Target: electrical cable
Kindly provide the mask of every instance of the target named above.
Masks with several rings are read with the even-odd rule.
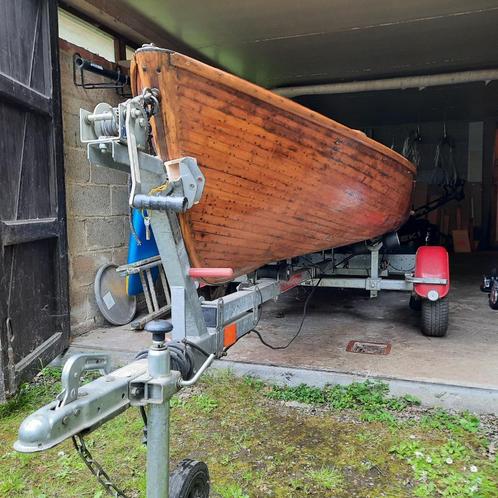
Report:
[[[147,444],[148,428],[148,421],[146,411],[144,406],[139,406],[140,413],[143,421],[144,426],[143,429],[143,434],[142,443],[146,445]]]
[[[354,254],[354,253],[345,257],[340,261],[333,266],[334,268],[335,269],[339,267],[339,265],[346,263],[354,257],[360,254]]]
[[[146,413],[145,408],[144,406],[139,406],[140,411],[143,422],[146,428],[148,422]]]
[[[315,291],[321,282],[322,278],[319,278],[317,282],[307,297],[304,304],[301,321],[298,329],[294,336],[292,337],[286,345],[280,346],[271,345],[264,340],[259,331],[254,328],[242,336],[243,337],[251,332],[256,334],[263,345],[273,350],[283,350],[288,348],[294,341],[298,337],[302,330],[307,314],[307,308],[312,296],[313,296]]]
[[[196,344],[184,338],[182,341],[185,344],[195,349],[204,355],[204,356],[208,357],[211,355],[208,353],[202,348]]]

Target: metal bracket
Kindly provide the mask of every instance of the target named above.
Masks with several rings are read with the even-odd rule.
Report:
[[[101,142],[92,142],[87,144],[87,156],[90,163],[95,165],[104,166],[128,172],[130,171],[130,163],[127,145],[124,145],[118,141],[103,141]],[[155,174],[163,176],[165,182],[167,177],[164,171],[164,164],[157,156],[153,156],[138,150],[138,160],[142,169]]]
[[[154,378],[147,374],[141,376],[131,381],[130,384],[129,397],[131,406],[144,406],[150,404],[161,404],[170,399],[179,389],[181,377],[180,372],[172,370],[167,376]]]
[[[406,281],[414,284],[445,285],[448,283],[447,279],[432,277],[416,277],[412,275],[414,274],[405,274],[405,279]]]
[[[187,156],[176,160],[168,161],[164,163],[168,177],[168,180],[175,185],[181,184],[183,194],[187,200],[187,207],[191,208],[194,204],[198,203],[202,195],[205,183],[205,178],[197,164],[197,162],[195,158]]]
[[[382,279],[378,278],[366,278],[365,281],[365,288],[366,290],[375,291],[380,291],[382,287]]]

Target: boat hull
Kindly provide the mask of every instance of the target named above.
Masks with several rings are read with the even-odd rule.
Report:
[[[180,224],[192,267],[231,267],[237,276],[248,273],[268,263],[373,238],[398,228],[407,218],[416,169],[414,165],[392,150],[370,139],[360,132],[350,129],[298,104],[234,76],[177,53],[163,49],[138,49],[131,70],[134,94],[146,87],[159,88],[162,110],[151,121],[156,151],[164,161],[186,156],[195,157],[206,179],[204,194],[200,202],[180,217]]]

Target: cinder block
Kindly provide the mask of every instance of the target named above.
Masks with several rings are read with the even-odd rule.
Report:
[[[108,216],[111,211],[111,201],[110,190],[108,186],[97,186],[88,184],[86,185],[68,185],[67,200],[68,210],[71,216]]]
[[[69,256],[70,258],[77,254],[83,253],[87,251],[86,240],[86,234],[85,221],[69,216],[67,220],[67,228],[68,240]]]
[[[114,248],[112,252],[112,262],[118,265],[118,266],[121,265],[126,264],[128,255],[128,247],[126,246],[122,246],[124,247]],[[125,240],[128,240],[127,236]]]
[[[74,286],[70,285],[70,322],[72,327],[78,325],[87,320],[88,310],[89,310],[88,297],[89,292],[93,291],[92,286]]]
[[[128,178],[128,173],[103,166],[91,165],[90,172],[91,170],[91,182],[95,184],[101,184],[114,185],[125,186],[127,190]]]
[[[87,183],[90,179],[90,164],[86,156],[86,149],[82,147],[75,147],[68,145],[64,147],[64,160],[65,178],[67,183]]]
[[[129,212],[123,217],[124,227],[124,232],[125,238],[128,242],[131,229],[130,231],[130,214]]]
[[[65,146],[78,147],[82,145],[80,140],[79,117],[79,110],[76,109],[72,112],[65,111],[62,116],[63,124],[63,128],[64,142]]]
[[[86,254],[70,257],[70,286],[92,285],[95,280],[95,275],[100,267],[105,264],[111,262],[113,253],[110,251],[94,251]]]
[[[86,241],[88,249],[104,249],[122,246],[125,244],[125,239],[123,225],[123,220],[121,216],[112,216],[114,217],[98,218],[92,220],[88,220],[86,224],[87,241]]]
[[[129,215],[129,208],[128,201],[129,195],[127,186],[111,186],[111,215]]]
[[[101,326],[107,323],[103,316],[98,308],[95,297],[95,293],[93,292],[88,295],[88,303],[86,320],[92,320],[96,326]]]

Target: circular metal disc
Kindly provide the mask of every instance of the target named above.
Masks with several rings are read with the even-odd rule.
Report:
[[[136,313],[136,297],[128,295],[126,291],[126,280],[116,272],[117,265],[113,264],[105,264],[99,268],[95,278],[94,288],[96,301],[99,309],[102,314],[107,321],[114,325],[124,325],[129,323],[134,317]]]

